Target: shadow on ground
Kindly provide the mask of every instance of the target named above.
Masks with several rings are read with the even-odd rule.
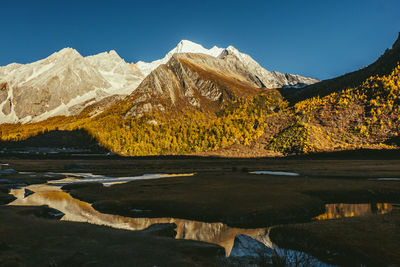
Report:
[[[96,139],[91,136],[85,129],[71,131],[57,130],[40,133],[39,134],[20,141],[4,141],[0,142],[0,153],[7,154],[40,154],[45,155],[49,153],[106,153],[110,151],[99,145]]]

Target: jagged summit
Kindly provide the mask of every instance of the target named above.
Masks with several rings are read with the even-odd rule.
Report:
[[[75,57],[82,57],[80,53],[76,50],[72,48],[68,47],[62,49],[57,52],[54,53],[47,58],[58,58]]]
[[[92,55],[85,57],[88,58],[96,57],[101,58],[99,57],[103,58],[107,58],[111,57],[116,58],[120,58],[119,54],[114,50],[110,50],[110,51],[107,52],[107,51]]]
[[[149,63],[141,61],[137,61],[136,65],[142,72],[146,76],[148,75],[161,64],[165,64],[171,59],[172,55],[180,53],[199,53],[209,55],[215,57],[220,55],[224,49],[215,46],[209,50],[205,48],[201,45],[188,40],[183,40],[178,43],[176,47],[169,51],[163,58]]]
[[[243,64],[247,65],[249,69],[257,75],[259,80],[268,88],[293,87],[301,87],[318,82],[318,80],[311,78],[298,75],[284,74],[277,72],[271,72],[263,68],[252,58],[248,55],[241,52],[233,46],[231,45],[226,48],[220,48],[215,46],[210,49],[206,49],[201,45],[188,40],[181,40],[175,48],[168,52],[164,58],[148,63],[140,61],[136,63],[137,68],[139,68],[146,77],[148,75],[159,66],[168,62],[174,54],[187,53],[198,53],[208,55],[217,58],[223,58],[229,54],[233,55],[239,59]]]
[[[200,51],[201,51],[206,49],[201,45],[188,40],[181,40],[178,44],[172,51],[173,51],[177,53],[181,53],[194,52],[196,53]]]
[[[117,52],[115,50],[111,50],[107,53],[111,55],[115,55],[119,56]]]
[[[178,53],[201,53],[210,55],[215,57],[219,55],[223,50],[223,49],[216,46],[212,47],[211,49],[207,49],[205,48],[201,45],[188,40],[183,40],[178,43],[178,44],[174,49],[168,52],[173,54]]]

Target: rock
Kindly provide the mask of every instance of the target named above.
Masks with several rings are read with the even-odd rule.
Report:
[[[201,109],[203,111],[218,111],[224,104],[233,100],[237,97],[248,96],[253,96],[261,92],[262,84],[256,76],[247,70],[247,67],[239,59],[232,55],[229,55],[222,59],[203,54],[174,54],[166,64],[161,65],[147,76],[134,92],[123,101],[131,103],[131,108],[126,115],[141,117],[144,113],[155,112],[161,112],[165,109],[175,112],[181,112],[182,108],[191,109]]]
[[[235,237],[234,244],[230,254],[230,257],[251,257],[253,258],[266,257],[268,258],[273,256],[274,254],[273,250],[262,243],[250,237],[245,235],[240,234]]]
[[[9,87],[8,83],[4,81],[0,81],[0,103],[4,102],[7,98],[8,96]]]
[[[24,191],[24,198],[25,198],[35,193],[35,192],[25,188]]]
[[[9,115],[11,113],[12,103],[10,99],[7,101],[5,102],[7,103],[4,103],[2,111],[5,115]]]

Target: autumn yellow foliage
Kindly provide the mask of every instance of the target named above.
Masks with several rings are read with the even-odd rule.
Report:
[[[391,148],[391,140],[397,140],[400,132],[400,64],[389,75],[370,77],[359,86],[332,93],[324,97],[313,97],[289,106],[278,91],[274,90],[258,95],[251,99],[239,98],[223,107],[217,114],[211,114],[190,110],[183,110],[179,113],[147,114],[139,118],[126,115],[132,104],[127,100],[112,106],[104,112],[94,117],[87,117],[84,113],[74,117],[55,117],[42,122],[26,124],[8,124],[0,125],[0,139],[4,141],[9,140],[22,140],[42,132],[56,130],[69,130],[84,129],[97,139],[99,144],[119,154],[132,156],[170,154],[181,154],[225,148],[235,144],[249,145],[258,140],[267,142],[266,149],[288,154],[295,153],[306,153],[336,149],[353,149],[366,147],[381,148]],[[276,125],[277,118],[284,118],[280,125]]]

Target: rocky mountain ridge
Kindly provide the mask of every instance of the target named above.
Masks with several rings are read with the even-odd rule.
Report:
[[[25,65],[15,63],[0,68],[0,123],[7,123],[39,121],[58,115],[76,115],[85,107],[101,100],[106,97],[114,95],[127,95],[142,81],[143,75],[139,70],[135,71],[113,51],[91,56],[85,58],[72,48],[65,48],[51,55],[45,59]]]
[[[79,114],[86,109],[90,109],[90,116],[98,114],[114,103],[131,94],[143,93],[142,100],[149,96],[148,92],[152,91],[151,96],[160,90],[160,85],[168,85],[170,92],[180,90],[181,83],[189,83],[190,87],[183,94],[182,103],[189,102],[191,106],[199,106],[200,100],[192,97],[195,91],[201,92],[201,96],[216,94],[214,88],[219,81],[209,81],[204,76],[202,83],[196,78],[187,76],[182,80],[182,74],[177,80],[175,75],[170,75],[158,68],[171,67],[174,55],[197,54],[198,60],[203,57],[200,69],[206,69],[209,74],[216,71],[212,76],[218,77],[222,80],[231,79],[238,79],[239,83],[247,82],[250,87],[254,86],[260,88],[274,88],[288,86],[300,86],[317,82],[315,79],[289,74],[267,71],[249,56],[240,52],[230,45],[227,49],[215,47],[206,49],[200,45],[189,41],[183,40],[162,59],[149,63],[139,61],[135,64],[126,62],[113,50],[95,55],[84,57],[72,48],[65,48],[42,60],[28,64],[18,64],[14,63],[0,68],[0,123],[21,123],[41,121],[54,116],[71,116]],[[151,110],[148,102],[135,107],[141,113]],[[189,57],[193,62],[193,57],[187,56],[186,61]],[[208,56],[207,60],[202,56]],[[221,65],[222,60],[226,62]],[[169,94],[171,101],[172,94]],[[194,65],[199,66],[198,62]]]
[[[184,109],[195,109],[204,112],[216,112],[225,104],[236,99],[237,97],[252,96],[261,93],[265,89],[263,84],[258,77],[248,70],[246,65],[235,56],[231,54],[221,57],[215,57],[204,54],[184,53],[186,54],[174,54],[167,63],[159,66],[147,76],[134,92],[123,101],[130,102],[132,107],[126,115],[141,116],[145,113],[169,111],[176,111],[180,112]]]
[[[293,87],[291,86],[300,87],[318,82],[320,80],[293,74],[285,74],[274,71],[271,72],[261,67],[255,60],[245,53],[242,53],[233,46],[229,46],[226,48],[220,48],[215,46],[210,49],[207,49],[200,45],[187,40],[182,40],[176,47],[166,54],[164,58],[148,63],[140,61],[136,63],[137,67],[146,75],[150,74],[154,70],[159,66],[168,62],[174,54],[193,53],[198,53],[208,55],[217,58],[225,57],[227,54],[231,54],[237,57],[241,62],[247,66],[248,70],[258,76],[259,80],[263,82],[263,87],[270,88]]]

